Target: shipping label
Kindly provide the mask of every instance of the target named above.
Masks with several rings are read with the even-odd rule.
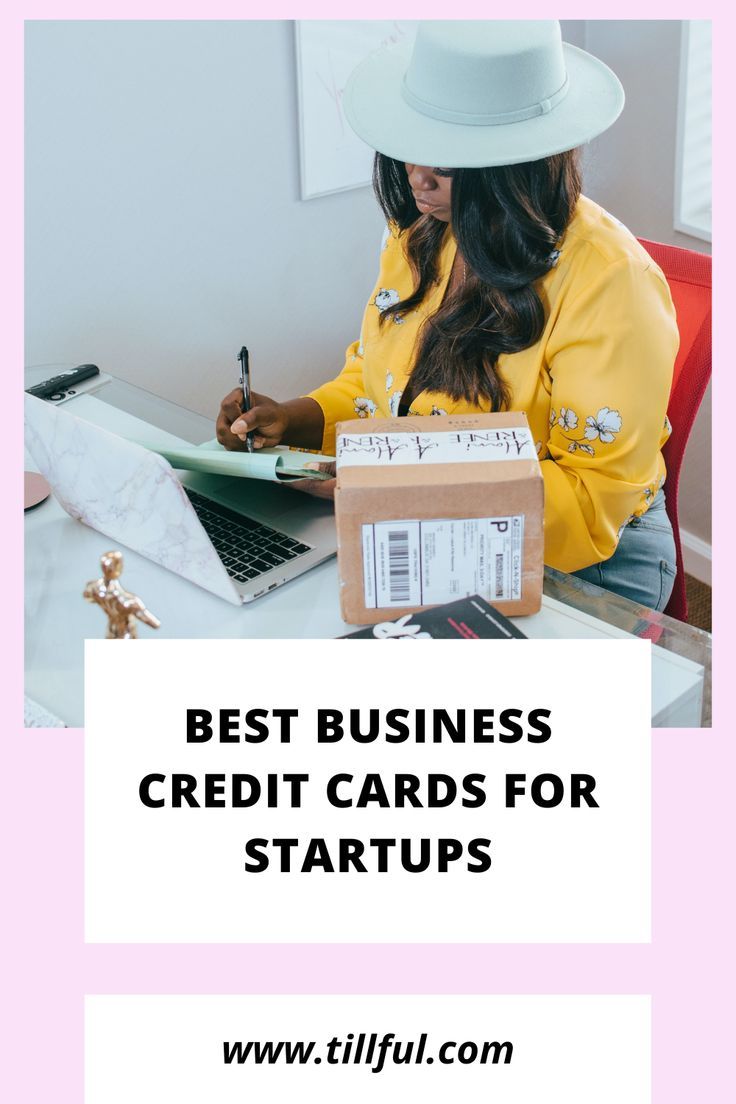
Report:
[[[440,604],[478,593],[490,602],[521,599],[522,589],[524,515],[512,515],[492,518],[397,520],[362,525],[364,592],[365,607],[370,609]]]

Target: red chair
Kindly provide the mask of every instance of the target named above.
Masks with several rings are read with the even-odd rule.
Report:
[[[680,345],[674,368],[673,382],[668,407],[668,416],[672,425],[672,433],[663,449],[667,472],[665,489],[667,511],[673,527],[677,556],[677,575],[671,597],[664,613],[683,621],[687,620],[687,605],[678,513],[678,491],[682,460],[695,418],[711,375],[711,256],[697,252],[640,239],[642,245],[662,270],[669,284],[677,315]]]

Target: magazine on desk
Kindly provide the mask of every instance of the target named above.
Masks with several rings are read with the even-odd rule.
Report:
[[[346,635],[343,639],[379,639],[414,640],[432,638],[450,639],[513,638],[526,639],[525,635],[514,624],[478,594],[452,602],[440,605],[414,613],[407,614],[395,620],[388,620]]]

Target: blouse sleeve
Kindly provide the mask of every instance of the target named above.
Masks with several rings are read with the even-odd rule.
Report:
[[[666,417],[674,361],[679,341],[674,309],[666,281],[655,265],[631,256],[611,263],[586,281],[585,288],[569,305],[563,304],[547,345],[547,358],[551,382],[549,457],[541,462],[545,485],[545,562],[567,573],[611,557],[617,546],[620,532],[635,511],[640,513],[661,482],[663,470],[660,450],[669,433]]]

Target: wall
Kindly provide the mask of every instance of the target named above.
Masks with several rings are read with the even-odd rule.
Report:
[[[358,334],[363,305],[375,278],[383,220],[367,187],[303,203],[299,197],[298,134],[293,26],[291,22],[39,22],[27,24],[27,159],[26,364],[87,361],[214,417],[221,396],[236,383],[236,353],[244,342],[250,349],[255,388],[282,398],[307,389],[342,368],[344,349]]]
[[[364,301],[374,279],[382,220],[368,187],[301,203],[299,197],[298,134],[293,25],[289,22],[98,22],[28,22],[26,69],[27,162],[26,363],[92,361],[118,375],[214,417],[221,396],[236,383],[236,352],[244,341],[251,350],[255,387],[278,398],[300,393],[340,369],[344,347],[357,335]],[[672,231],[673,183],[680,25],[677,21],[573,21],[563,21],[564,38],[597,54],[619,74],[628,94],[622,118],[585,152],[586,191],[639,234],[703,250],[708,246]],[[688,450],[681,493],[683,527],[710,541],[710,407],[705,403]]]
[[[615,70],[626,90],[626,108],[617,123],[588,148],[585,161],[586,193],[621,219],[636,235],[710,254],[710,243],[674,231],[674,182],[680,55],[681,22],[673,20],[624,20],[620,21],[586,21],[584,46]],[[711,537],[711,393],[709,388],[694,426],[683,464],[680,488],[680,520],[682,529],[710,545]]]

